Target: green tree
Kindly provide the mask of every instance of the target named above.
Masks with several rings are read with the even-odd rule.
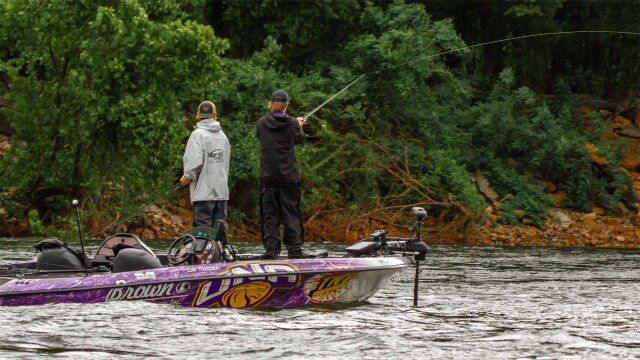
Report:
[[[12,47],[3,49],[1,70],[11,80],[5,96],[10,105],[4,111],[14,132],[12,148],[0,162],[1,187],[17,186],[16,196],[22,203],[37,207],[45,221],[51,211],[63,211],[72,196],[84,199],[86,208],[114,214],[122,207],[160,190],[164,191],[173,179],[171,167],[182,154],[181,140],[188,133],[180,121],[184,109],[203,98],[223,75],[220,56],[227,46],[226,42],[215,37],[211,29],[186,18],[171,1],[154,2],[131,0],[116,2],[86,0],[82,1],[6,1],[0,2],[0,41]]]

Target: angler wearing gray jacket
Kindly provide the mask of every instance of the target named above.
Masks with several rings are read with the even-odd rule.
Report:
[[[218,121],[215,105],[209,101],[204,101],[200,105],[196,116],[199,120],[188,141],[183,158],[183,175],[180,181],[183,185],[190,184],[190,195],[194,213],[194,226],[214,227],[215,220],[221,220],[225,223],[223,234],[217,238],[223,240],[226,234],[227,204],[229,197],[228,180],[230,157],[230,144]]]

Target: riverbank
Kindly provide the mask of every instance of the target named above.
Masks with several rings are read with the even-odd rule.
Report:
[[[579,212],[564,207],[566,192],[554,183],[546,181],[531,173],[531,180],[543,186],[547,194],[555,200],[542,227],[535,227],[525,212],[516,210],[519,225],[506,225],[501,222],[500,200],[482,174],[474,174],[478,191],[484,195],[489,205],[480,218],[471,221],[462,226],[445,223],[437,223],[435,219],[428,219],[425,229],[426,240],[431,244],[445,244],[491,246],[578,247],[623,248],[640,248],[640,200],[632,206],[620,203],[608,212],[596,206],[588,212]],[[578,110],[582,115],[585,129],[594,126],[594,118],[606,124],[603,137],[616,146],[621,156],[619,169],[628,175],[633,192],[640,199],[640,98],[636,97],[619,104],[584,98]],[[406,236],[408,224],[412,220],[407,217],[409,207],[383,211],[372,210],[362,215],[347,215],[339,209],[324,209],[320,203],[316,210],[311,210],[304,220],[306,240],[314,242],[339,242],[352,243],[378,229],[387,229],[392,236]],[[192,223],[191,207],[187,191],[183,191],[171,201],[163,200],[148,207],[143,215],[123,224],[117,231],[133,233],[147,240],[176,238],[190,228]],[[0,205],[0,236],[19,237],[33,235],[28,219],[7,216],[7,211]],[[260,241],[260,226],[256,219],[244,219],[240,222],[234,221],[232,215],[229,226],[229,237],[238,241]],[[587,142],[584,146],[589,155],[594,169],[606,175],[612,166],[602,155],[596,146]],[[11,138],[0,134],[0,157],[11,145]],[[103,233],[94,236],[103,237],[110,234]],[[5,193],[10,196],[12,189],[8,189]]]

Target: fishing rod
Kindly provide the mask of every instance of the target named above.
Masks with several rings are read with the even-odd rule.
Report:
[[[384,68],[362,74],[350,83],[303,117],[306,123],[307,118],[319,110],[333,100],[333,99],[367,75],[379,73],[388,70],[426,60],[440,56],[473,48],[493,44],[529,38],[556,35],[583,34],[595,34],[599,33],[610,34],[627,35],[640,36],[640,33],[636,32],[619,31],[599,30],[579,30],[577,31],[570,31],[550,32],[526,35],[495,40],[477,44],[465,46],[449,50],[432,55],[422,57],[394,65]]]
[[[175,192],[183,187],[181,184],[168,191],[159,197],[154,199],[141,207],[140,209],[129,216],[114,224],[108,226],[99,231],[93,233],[87,236],[90,238],[108,230],[119,226],[145,211],[149,208],[155,203],[164,199],[168,197]]]

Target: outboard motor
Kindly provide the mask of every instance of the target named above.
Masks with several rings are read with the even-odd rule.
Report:
[[[121,248],[117,253],[113,262],[113,273],[154,269],[163,267],[158,258],[154,255],[146,251],[132,247],[128,247],[126,248]]]
[[[55,238],[50,239],[46,239],[35,245],[36,251],[40,252],[37,258],[37,269],[40,271],[81,271],[85,270],[83,262],[82,255],[70,248],[64,243]]]

